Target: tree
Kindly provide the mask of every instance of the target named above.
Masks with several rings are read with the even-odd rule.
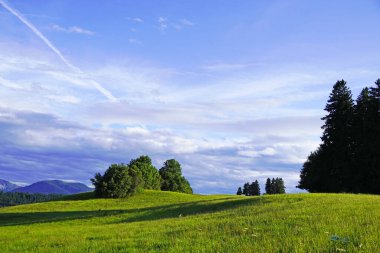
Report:
[[[372,138],[371,147],[370,151],[372,156],[371,157],[371,166],[368,172],[368,178],[372,178],[369,181],[370,186],[368,188],[366,192],[371,193],[380,194],[380,78],[375,83],[375,87],[370,87],[371,108],[371,112],[372,117],[371,121],[372,129],[371,127]],[[377,108],[377,113],[375,112]]]
[[[139,169],[135,166],[130,167],[126,165],[122,164],[112,164],[106,171],[102,176],[99,172],[91,180],[95,187],[95,194],[97,197],[112,198],[121,198],[130,196],[134,194],[142,189],[143,181],[141,173]]]
[[[296,188],[306,189],[310,192],[326,192],[326,185],[321,183],[322,181],[321,176],[326,173],[321,171],[327,167],[324,165],[325,159],[325,150],[318,147],[316,151],[312,152],[308,157],[305,163],[304,163],[301,171],[299,184]]]
[[[276,178],[272,178],[271,183],[271,190],[272,194],[277,194],[279,190],[277,187],[277,183],[275,179]]]
[[[355,135],[354,136],[354,147],[352,172],[354,183],[353,192],[368,192],[369,182],[370,178],[371,164],[372,163],[371,158],[372,154],[371,150],[373,134],[374,134],[372,122],[373,120],[373,115],[370,95],[368,87],[365,87],[361,92],[356,100],[356,104],[354,114],[354,123],[353,123]],[[375,115],[376,117],[377,111]]]
[[[267,178],[265,189],[266,189],[266,194],[284,194],[285,192],[285,185],[283,180],[284,179],[276,177],[278,178],[271,178],[273,179]]]
[[[135,166],[141,171],[142,177],[144,181],[144,189],[147,189],[160,190],[161,186],[161,177],[158,171],[152,164],[152,162],[149,156],[140,156],[140,157],[136,159],[132,159],[129,164],[130,167]]]
[[[275,186],[276,190],[276,194],[285,194],[285,187],[284,182],[282,178],[276,178],[275,180],[276,188]]]
[[[249,191],[250,185],[248,182],[244,184],[242,193],[246,196],[249,196]]]
[[[273,194],[272,184],[271,183],[271,179],[269,178],[268,177],[266,181],[265,188],[266,194]]]
[[[241,187],[239,187],[236,194],[238,195],[242,195],[242,191]]]
[[[353,192],[370,193],[380,193],[380,118],[379,114],[380,104],[380,78],[375,83],[375,87],[367,88],[367,87],[363,89],[357,99],[354,117],[354,129],[355,133],[354,138],[354,147],[352,176],[354,183]]]
[[[351,93],[344,80],[336,82],[331,93],[328,101],[324,110],[329,114],[322,118],[325,122],[322,128],[324,131],[321,138],[322,142],[318,152],[313,153],[313,156],[309,158],[301,171],[301,180],[298,186],[299,188],[314,191],[335,192],[343,192],[350,191],[353,186],[350,173],[351,169],[353,146],[353,119],[354,105]],[[318,174],[318,177],[311,179],[307,177]],[[319,162],[318,167],[313,164],[315,161]],[[309,169],[317,170],[309,174]],[[322,159],[317,156],[323,155]],[[312,186],[307,183],[313,182]]]
[[[260,188],[259,184],[257,180],[255,180],[250,186],[251,191],[250,192],[251,194],[249,195],[254,196],[259,196],[260,194]]]
[[[162,179],[161,184],[161,190],[166,191],[173,191],[180,192],[189,193],[191,194],[193,192],[188,181],[185,177],[182,176],[182,173],[181,166],[175,159],[172,159],[165,161],[164,165],[159,171],[159,173]]]

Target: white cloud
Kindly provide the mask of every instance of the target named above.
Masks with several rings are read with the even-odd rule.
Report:
[[[180,21],[181,25],[186,26],[192,26],[195,24],[187,19],[181,19]]]
[[[162,32],[164,32],[168,27],[168,19],[164,17],[159,17],[158,20],[158,29]]]
[[[130,44],[142,45],[142,42],[139,40],[135,38],[129,38],[128,41]]]
[[[186,27],[190,27],[193,26],[193,23],[190,21],[186,19],[182,19],[177,22],[173,22],[172,21],[171,26],[177,30],[181,30]]]
[[[282,138],[282,142],[278,142],[279,136],[267,137],[268,146],[264,146],[252,139],[241,140],[231,138],[227,139],[186,136],[170,129],[158,129],[152,130],[145,126],[127,126],[115,128],[104,127],[100,129],[89,128],[63,120],[48,114],[41,114],[25,111],[17,111],[6,109],[0,109],[0,127],[3,133],[9,133],[2,137],[2,142],[7,144],[3,148],[10,150],[8,145],[12,143],[13,147],[22,147],[23,152],[10,154],[9,161],[13,163],[17,160],[20,162],[27,163],[29,167],[39,167],[40,159],[44,159],[43,165],[50,164],[49,159],[53,159],[51,162],[57,170],[63,166],[74,166],[66,169],[64,179],[73,179],[83,181],[89,178],[97,167],[93,164],[103,164],[103,171],[108,162],[125,162],[143,153],[151,156],[156,166],[160,167],[166,159],[175,158],[182,164],[184,173],[189,179],[196,191],[204,193],[219,192],[231,192],[244,181],[255,179],[263,180],[267,177],[283,177],[287,183],[294,182],[300,166],[300,161],[287,160],[302,156],[306,157],[311,147],[307,146],[303,152],[296,150],[307,142],[308,138],[299,138],[299,144],[295,145],[293,138]],[[245,157],[238,153],[242,150],[257,150],[262,157]],[[75,156],[76,165],[67,164],[67,157]],[[46,170],[36,170],[40,178]],[[50,158],[46,158],[51,152],[55,153]],[[257,149],[252,148],[254,144],[259,145]],[[40,158],[36,158],[35,150],[39,154]],[[290,190],[294,190],[294,186],[290,185]],[[270,156],[269,163],[265,156]],[[72,178],[66,176],[72,174]],[[82,168],[77,170],[78,165]],[[17,165],[13,166],[18,170]],[[290,164],[289,169],[286,164]]]
[[[132,19],[134,22],[140,23],[144,23],[143,19],[136,17]]]
[[[217,64],[213,64],[201,66],[201,68],[206,70],[213,71],[226,71],[243,69],[251,65],[246,64],[236,63],[235,64],[231,63],[230,63],[215,63]]]
[[[74,104],[79,104],[81,101],[81,99],[77,97],[70,95],[61,96],[57,95],[52,95],[47,97],[49,97],[49,98],[59,102]]]
[[[82,34],[89,35],[94,35],[95,33],[95,32],[88,30],[85,29],[77,26],[72,26],[67,28],[60,26],[56,24],[55,24],[51,26],[51,28],[52,30],[61,32],[70,33]]]

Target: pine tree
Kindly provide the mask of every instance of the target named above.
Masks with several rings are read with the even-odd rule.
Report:
[[[247,196],[249,196],[249,191],[250,185],[248,182],[244,184],[242,193]]]
[[[242,191],[241,187],[239,187],[236,194],[238,195],[242,195]]]
[[[372,103],[372,117],[371,121],[372,129],[371,127],[372,139],[372,143],[370,151],[371,153],[371,168],[368,172],[368,178],[370,178],[369,182],[370,186],[366,192],[377,194],[380,194],[380,78],[375,83],[375,87],[370,87],[370,95]],[[377,113],[375,112],[377,108]]]
[[[372,109],[371,100],[368,87],[367,87],[362,90],[357,99],[354,115],[354,149],[352,170],[353,186],[353,192],[368,192],[369,182],[370,178],[368,178],[371,167],[371,147],[372,137],[373,131],[371,131],[372,126],[371,122],[373,117]]]
[[[272,178],[271,183],[271,190],[272,194],[277,194],[278,192],[276,181],[276,179],[274,178]]]
[[[326,167],[324,164],[325,150],[318,146],[318,149],[310,154],[307,159],[303,166],[301,171],[299,184],[296,188],[306,189],[310,192],[325,192],[325,185],[320,183],[322,181],[321,176],[321,170]]]
[[[355,192],[368,193],[380,193],[380,118],[379,114],[380,104],[380,79],[375,82],[375,87],[368,88],[364,88],[357,99],[357,103],[355,107],[354,128],[355,132],[354,139],[354,144],[355,151],[353,156],[352,177],[354,180],[355,186],[353,190]]]
[[[261,194],[260,191],[260,186],[258,181],[256,179],[254,183],[253,181],[251,185],[252,189],[252,196],[259,196]]]
[[[312,192],[316,191],[329,192],[341,192],[352,191],[353,186],[350,173],[351,169],[353,146],[353,117],[354,105],[351,93],[344,80],[336,82],[331,93],[325,109],[328,114],[322,118],[325,122],[322,128],[324,131],[321,138],[322,143],[317,151],[312,154],[304,165],[301,174],[301,180],[298,186],[299,188],[308,190]],[[314,178],[308,178],[308,177],[319,174]],[[312,164],[317,161],[319,164]],[[307,171],[311,169],[315,171]]]
[[[266,194],[273,194],[272,189],[271,181],[270,178],[267,178],[266,182],[265,187]]]
[[[284,182],[282,178],[276,178],[275,183],[276,181],[276,188],[277,192],[275,193],[280,194],[285,194],[285,187]]]

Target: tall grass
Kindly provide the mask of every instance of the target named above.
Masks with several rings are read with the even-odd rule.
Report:
[[[168,192],[147,191],[127,199],[90,199],[92,194],[72,196],[65,200],[4,208],[0,210],[0,247],[2,252],[178,252],[380,252],[380,196],[339,194],[309,194],[277,195],[257,197],[244,197],[228,195],[213,195],[209,196],[191,195]]]

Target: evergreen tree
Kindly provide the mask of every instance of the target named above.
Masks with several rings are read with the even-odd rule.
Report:
[[[266,194],[273,194],[271,180],[270,178],[267,178],[266,182],[265,187]]]
[[[39,193],[34,194],[19,192],[4,192],[0,191],[0,207],[11,206],[23,204],[27,204],[55,200],[59,200],[63,198],[63,195],[51,194],[46,195],[44,194],[37,194]]]
[[[239,187],[236,194],[238,195],[242,195],[242,191],[241,187]]]
[[[285,194],[285,187],[284,182],[282,178],[276,178],[275,183],[276,181],[276,188],[277,192],[275,193],[280,194]]]
[[[277,194],[278,192],[276,181],[276,179],[274,178],[272,178],[270,186],[271,188],[271,190],[270,190],[272,194]]]
[[[242,193],[247,196],[249,196],[250,191],[249,187],[250,189],[250,185],[248,182],[244,184]]]
[[[372,117],[371,124],[373,127],[371,128],[372,134],[372,139],[370,153],[371,151],[371,161],[372,163],[368,172],[368,178],[370,178],[369,183],[370,185],[367,192],[371,193],[380,194],[380,78],[375,83],[375,87],[370,87],[370,95],[372,103]],[[375,112],[377,108],[377,113]]]
[[[301,170],[301,179],[298,186],[299,188],[308,190],[312,192],[316,191],[331,192],[341,192],[352,191],[353,185],[350,175],[352,159],[353,145],[353,126],[354,105],[351,93],[344,80],[336,82],[331,93],[325,109],[328,114],[322,118],[325,122],[322,128],[324,131],[321,138],[322,143],[317,151],[311,154]],[[308,177],[319,174],[314,178],[308,178]]]
[[[323,192],[324,190],[322,189],[323,185],[324,184],[320,184],[321,180],[321,176],[320,172],[321,168],[324,168],[323,163],[322,165],[323,160],[322,149],[319,147],[316,151],[312,152],[308,157],[306,161],[303,165],[300,175],[300,179],[299,184],[297,188],[310,190],[308,191],[311,192]]]
[[[380,103],[380,80],[375,81],[375,87],[368,88],[364,88],[357,99],[357,103],[355,107],[354,127],[355,133],[354,140],[354,144],[355,151],[353,156],[352,177],[355,181],[353,192],[370,193],[380,193],[380,119],[379,115]]]
[[[370,178],[368,177],[370,173],[371,167],[371,143],[373,136],[372,125],[373,115],[370,95],[369,92],[369,88],[367,87],[362,90],[357,99],[355,108],[354,117],[354,149],[353,160],[354,160],[351,172],[354,183],[353,192],[368,192],[369,182]]]
[[[256,182],[252,182],[251,187],[252,190],[251,193],[252,196],[259,196],[260,194],[260,188],[259,184],[257,180],[254,181]]]

